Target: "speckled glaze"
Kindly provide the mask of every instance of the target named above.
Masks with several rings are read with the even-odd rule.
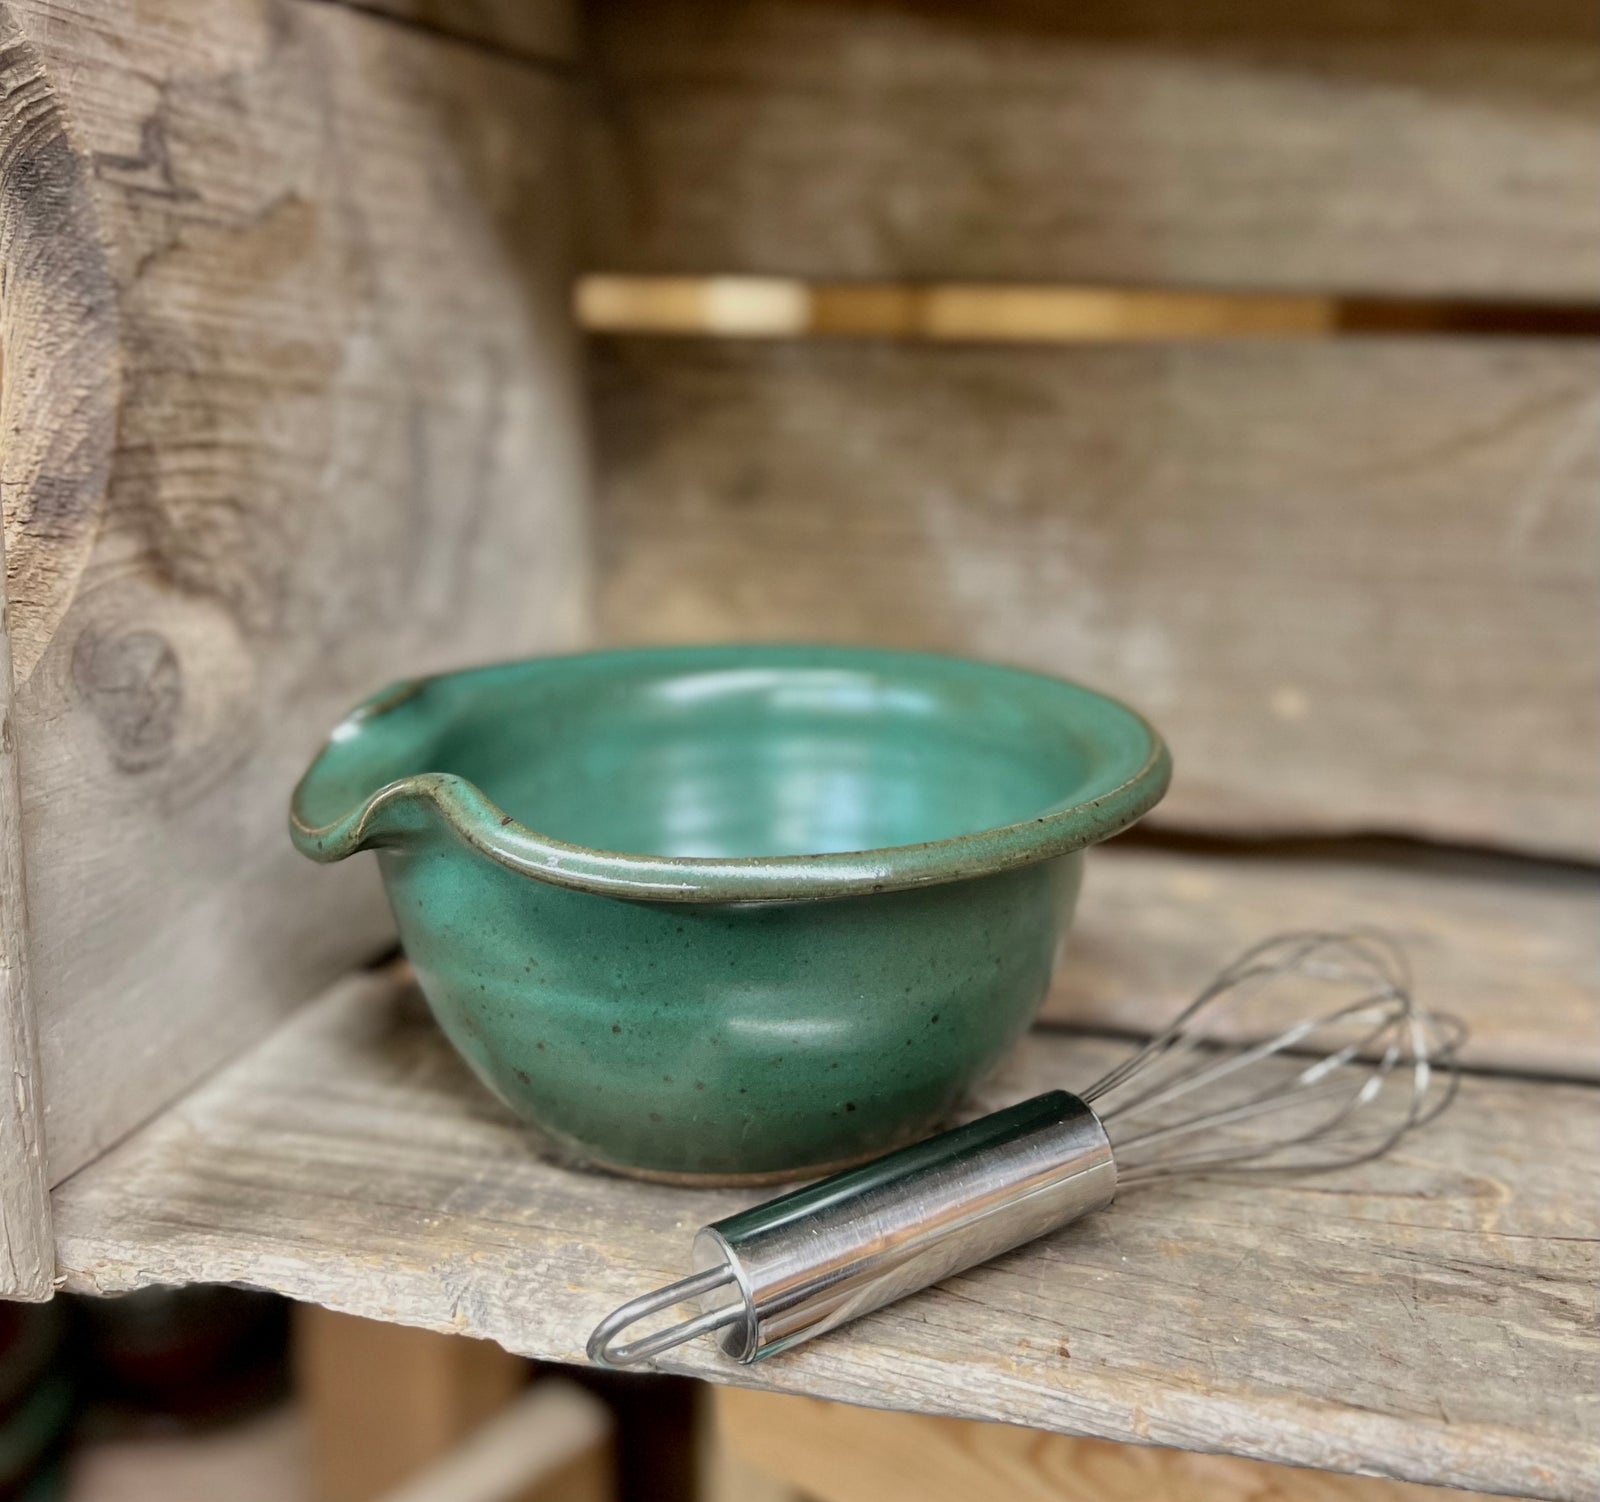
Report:
[[[487,1085],[567,1155],[604,1167],[671,1180],[755,1181],[797,1176],[865,1157],[929,1130],[1028,1027],[1041,1000],[1081,882],[1082,849],[1132,823],[1162,796],[1171,768],[1159,736],[1131,710],[1077,685],[1008,668],[920,654],[822,647],[736,646],[610,652],[516,663],[396,685],[361,705],[337,729],[294,793],[290,825],[297,848],[320,862],[375,848],[405,947],[441,1027]]]

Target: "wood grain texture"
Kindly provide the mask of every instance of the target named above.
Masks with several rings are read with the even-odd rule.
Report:
[[[1600,1497],[1600,1341],[1595,1330],[1600,1187],[1588,1164],[1600,1114],[1595,1087],[1475,1075],[1447,1117],[1383,1162],[1301,1183],[1187,1184],[1129,1193],[1100,1216],[756,1369],[733,1368],[701,1346],[676,1352],[662,1367],[720,1381],[860,1403],[1542,1498]],[[239,1282],[386,1319],[484,1336],[532,1356],[579,1362],[587,1331],[618,1302],[683,1273],[694,1228],[760,1196],[644,1185],[564,1171],[540,1160],[527,1133],[476,1085],[396,977],[376,975],[345,984],[55,1192],[58,1249],[69,1287],[103,1294],[170,1279]],[[1127,1046],[1037,1032],[974,1105],[987,1108],[1102,1068]]]
[[[90,168],[69,140],[66,117],[41,53],[31,45],[15,10],[0,5],[0,346],[9,378],[0,383],[0,491],[6,536],[6,584],[14,678],[25,683],[73,599],[99,526],[110,468],[121,373],[116,289],[99,235]]]
[[[99,244],[111,283],[110,352],[92,339],[20,366],[8,347],[5,410],[52,431],[96,424],[110,456],[86,557],[78,523],[53,529],[38,501],[6,510],[12,541],[38,559],[30,574],[71,581],[64,610],[33,608],[14,718],[22,763],[34,973],[52,1178],[58,1181],[328,981],[389,942],[390,921],[370,869],[315,874],[291,852],[282,826],[289,788],[323,735],[353,700],[406,673],[576,643],[587,623],[584,461],[567,298],[566,150],[570,85],[539,69],[344,7],[296,0],[232,0],[198,9],[179,0],[19,0],[3,9],[38,65],[21,86],[23,106],[46,94],[71,147],[10,155],[0,202],[64,201],[71,210],[32,228],[39,265],[58,255],[65,277]],[[43,451],[28,473],[88,475],[89,463]],[[100,398],[115,376],[121,392],[108,416]],[[88,505],[71,489],[70,518]]]
[[[1392,340],[1041,349],[634,339],[597,339],[593,364],[602,475],[602,627],[620,640],[821,637],[953,650],[1060,672],[1129,699],[1170,737],[1178,769],[1171,794],[1152,818],[1169,827],[1257,833],[1393,831],[1558,854],[1593,855],[1600,779],[1600,649],[1589,622],[1600,567],[1595,350],[1586,343]]]
[[[45,1164],[43,1101],[29,963],[26,882],[17,745],[13,721],[13,680],[6,593],[4,536],[0,532],[0,1299],[42,1301],[52,1296],[55,1268]]]
[[[1288,8],[1257,0],[1194,6],[1171,0],[959,4],[946,0],[606,0],[589,8],[600,104],[591,127],[589,265],[601,270],[702,273],[745,271],[831,278],[1052,280],[1345,292],[1592,298],[1600,287],[1600,208],[1591,173],[1600,132],[1600,19],[1581,0],[1547,0],[1510,9],[1475,0],[1404,7],[1329,0]]]
[[[357,10],[386,16],[444,35],[452,35],[529,63],[572,64],[579,48],[577,18],[572,0],[331,0]]]
[[[1600,1081],[1600,874],[1360,841],[1280,846],[1254,851],[1149,848],[1123,841],[1092,852],[1067,955],[1042,1015],[1046,1022],[1155,1031],[1239,952],[1273,934],[1299,929],[1380,929],[1403,945],[1419,1003],[1460,1017],[1471,1030],[1462,1055],[1469,1065],[1485,1069]]]
[[[1239,1458],[1049,1434],[1008,1425],[868,1409],[807,1398],[724,1387],[716,1391],[716,1434],[735,1458],[766,1474],[782,1479],[813,1502],[1242,1502],[1473,1502],[1485,1495],[1274,1465]]]

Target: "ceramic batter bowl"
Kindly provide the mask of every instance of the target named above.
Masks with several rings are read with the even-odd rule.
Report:
[[[669,1181],[757,1181],[811,1174],[877,1153],[931,1129],[1027,1028],[1044,996],[1080,883],[1083,849],[1132,823],[1162,796],[1171,767],[1160,737],[1129,708],[1072,683],[1007,668],[935,656],[837,648],[740,646],[625,651],[528,661],[395,685],[358,707],[334,732],[294,793],[290,827],[299,850],[323,863],[374,848],[405,947],[440,1026],[483,1081],[558,1148],[590,1164]]]

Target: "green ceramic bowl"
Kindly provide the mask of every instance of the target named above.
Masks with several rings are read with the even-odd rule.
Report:
[[[445,1033],[489,1086],[560,1149],[591,1164],[672,1181],[755,1181],[810,1174],[874,1154],[931,1129],[1032,1022],[1074,907],[1084,848],[1131,824],[1163,795],[1171,767],[1161,738],[1130,709],[1073,683],[973,661],[875,650],[767,645],[619,651],[522,662],[396,685],[358,707],[335,731],[294,794],[290,825],[297,848],[320,862],[375,848],[408,957]]]

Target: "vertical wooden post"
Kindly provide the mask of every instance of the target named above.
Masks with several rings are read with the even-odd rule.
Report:
[[[802,1494],[768,1467],[751,1464],[744,1452],[738,1432],[743,1421],[743,1412],[725,1405],[723,1399],[735,1390],[705,1385],[700,1394],[698,1461],[698,1495],[702,1502],[804,1502]]]
[[[54,1256],[44,1158],[43,1117],[34,1013],[29,985],[27,915],[16,738],[12,718],[13,677],[5,583],[5,545],[0,525],[0,1298],[43,1301],[53,1292]]]

